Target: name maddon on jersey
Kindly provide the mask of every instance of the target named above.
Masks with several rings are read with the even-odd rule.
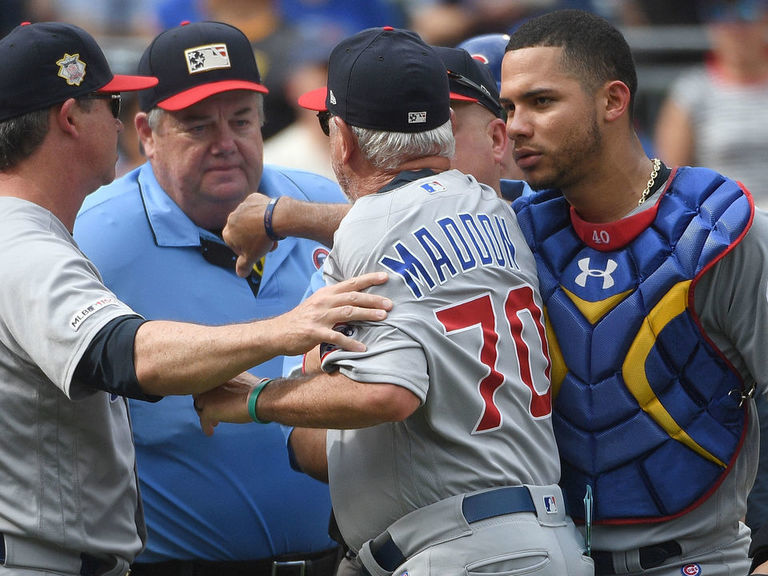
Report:
[[[409,233],[416,242],[416,246],[409,246],[403,241],[398,241],[392,245],[392,251],[379,259],[378,263],[401,277],[415,298],[423,298],[425,290],[430,292],[450,278],[483,266],[519,269],[515,257],[515,248],[510,238],[507,220],[497,215],[460,213],[439,219],[433,225],[440,230],[433,230],[425,225]]]

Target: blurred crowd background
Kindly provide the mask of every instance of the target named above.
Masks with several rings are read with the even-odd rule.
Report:
[[[295,104],[298,95],[325,82],[325,62],[332,47],[345,36],[371,26],[389,25],[414,29],[430,44],[452,46],[480,34],[509,32],[527,18],[557,8],[581,8],[600,14],[621,28],[633,49],[638,67],[640,90],[636,104],[637,127],[650,153],[661,147],[674,163],[687,158],[680,150],[684,143],[654,142],[659,112],[678,79],[693,68],[710,64],[716,49],[739,50],[730,46],[715,47],[719,40],[711,28],[723,20],[738,20],[741,25],[760,26],[760,41],[764,43],[765,0],[296,0],[81,0],[0,0],[0,36],[22,21],[62,20],[80,25],[98,38],[115,72],[134,73],[141,52],[158,32],[185,21],[220,20],[241,28],[252,41],[264,82],[271,91],[266,100],[265,160],[288,165],[297,154],[293,131],[317,123],[313,114],[300,111]],[[120,174],[143,161],[131,129],[134,110],[130,101],[125,107],[126,129],[123,135]],[[328,174],[328,167],[322,154],[302,154],[302,167]],[[683,120],[684,128],[694,130],[694,118],[685,118],[683,105],[670,105],[667,115]],[[731,33],[735,46],[747,36],[740,27]],[[757,80],[765,83],[768,70],[768,65],[755,72]],[[685,130],[673,124],[672,135],[684,141]],[[764,48],[756,52],[761,63],[768,63]],[[767,131],[762,131],[759,137],[768,141]],[[685,163],[695,163],[696,157],[689,157]],[[755,54],[753,44],[747,49]],[[765,165],[766,155],[759,164]]]

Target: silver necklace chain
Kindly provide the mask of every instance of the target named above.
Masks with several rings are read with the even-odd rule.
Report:
[[[661,166],[661,161],[657,158],[652,159],[653,165],[652,171],[650,177],[642,194],[638,202],[638,206],[644,203],[648,197],[654,185],[657,176]]]

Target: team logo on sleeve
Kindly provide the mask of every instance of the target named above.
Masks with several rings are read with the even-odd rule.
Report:
[[[355,327],[348,324],[340,323],[336,325],[332,328],[336,331],[341,333],[348,337],[353,337],[355,331]],[[320,343],[320,355],[322,360],[325,356],[336,350],[340,349],[337,345],[329,343]]]
[[[118,304],[118,300],[114,297],[106,297],[99,300],[75,313],[70,321],[70,326],[74,331],[78,331],[85,319],[91,315],[107,306]]]
[[[328,249],[322,248],[316,248],[313,253],[312,258],[315,269],[320,269],[323,265],[329,253]]]
[[[700,565],[695,563],[685,565],[681,568],[681,572],[682,576],[701,576],[702,572]]]
[[[62,59],[59,60],[55,63],[60,67],[57,75],[66,80],[68,85],[73,86],[71,85],[79,86],[85,77],[86,64],[79,59],[79,53],[72,55],[65,53]]]

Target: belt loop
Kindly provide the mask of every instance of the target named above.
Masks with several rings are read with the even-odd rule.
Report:
[[[298,568],[298,572],[295,576],[307,576],[307,560],[285,561],[276,561],[278,560],[272,562],[271,576],[281,576],[283,567],[288,569],[288,573],[295,574],[292,568]]]

